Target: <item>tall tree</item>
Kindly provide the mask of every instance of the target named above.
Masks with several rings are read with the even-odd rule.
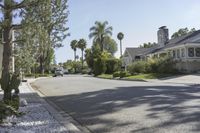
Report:
[[[190,29],[190,30],[186,27],[187,28],[182,28],[177,31],[178,32],[173,33],[173,36],[172,34],[171,38],[175,38],[185,35],[189,33],[191,33],[197,30],[194,28]]]
[[[108,22],[107,21],[103,22],[96,21],[95,24],[95,26],[91,27],[90,30],[91,33],[89,34],[89,38],[93,38],[93,40],[94,42],[99,44],[102,52],[103,52],[104,48],[105,38],[112,35],[112,29],[114,29],[110,26],[108,26]]]
[[[76,61],[76,53],[78,41],[76,40],[72,40],[70,44],[71,47],[74,52],[74,61]]]
[[[35,8],[30,8],[32,9],[26,8],[26,9],[24,14],[25,22],[30,24],[31,22],[34,27],[35,27],[36,23],[38,28],[39,25],[39,27],[35,34],[36,34],[37,38],[36,40],[40,41],[39,46],[40,44],[40,53],[39,51],[40,56],[38,56],[38,60],[40,64],[40,72],[44,74],[45,66],[49,66],[51,64],[46,64],[52,62],[47,60],[52,59],[48,57],[52,52],[52,48],[58,48],[63,46],[62,44],[62,40],[66,38],[69,34],[67,32],[68,28],[66,25],[68,14],[69,14],[68,9],[67,0],[44,0],[40,5]],[[43,34],[38,36],[39,30]]]
[[[81,60],[82,62],[82,68],[83,70],[83,65],[84,61],[83,56],[84,49],[86,48],[87,43],[85,39],[80,39],[78,42],[78,48],[81,49],[82,55],[81,59],[82,58]]]
[[[29,14],[29,18],[33,18],[28,20],[35,20],[33,24],[34,28],[32,27],[33,31],[36,25],[37,29],[42,29],[41,31],[46,34],[39,34],[44,36],[42,37],[34,38],[34,41],[39,42],[40,42],[39,45],[44,44],[45,44],[46,39],[43,38],[47,38],[48,42],[47,43],[51,42],[51,45],[59,45],[63,38],[67,36],[69,34],[63,33],[69,28],[63,28],[62,25],[64,26],[65,24],[68,12],[66,11],[67,7],[67,5],[62,4],[67,2],[67,0],[14,0],[0,0],[0,6],[2,14],[1,16],[2,16],[1,28],[3,31],[4,50],[3,55],[3,60],[2,62],[3,66],[1,83],[1,87],[4,91],[4,101],[7,101],[12,100],[12,96],[11,92],[13,88],[13,84],[12,79],[10,76],[10,60],[12,53],[12,32],[16,27],[21,28],[25,26],[31,27],[30,26],[26,21],[17,26],[13,24],[13,18],[14,16],[23,17],[21,18],[27,17],[27,14]],[[39,16],[39,12],[45,16],[46,18]],[[63,13],[63,15],[57,14],[55,15],[55,13],[59,13],[57,12]],[[47,21],[41,21],[40,17],[43,20],[49,20]],[[33,44],[38,45],[38,42]],[[56,6],[57,11],[53,9],[55,9]],[[55,16],[52,16],[53,12]],[[45,23],[43,22],[49,22],[47,23],[43,24]],[[36,24],[40,25],[38,26],[38,28]],[[59,42],[57,43],[52,43],[54,42]],[[37,10],[40,9],[40,11]],[[51,26],[48,25],[51,24]],[[49,45],[48,48],[50,48]]]
[[[112,54],[113,57],[114,55],[117,51],[118,47],[117,49],[117,44],[115,40],[109,37],[108,37],[104,39],[106,40],[105,41],[104,48],[107,52]]]
[[[3,57],[2,66],[3,66],[1,82],[1,88],[2,88],[4,92],[4,96],[3,98],[5,102],[10,101],[12,100],[12,96],[11,92],[13,88],[10,88],[13,86],[14,82],[13,82],[11,77],[10,76],[10,69],[9,71],[10,65],[10,60],[12,53],[12,32],[15,27],[15,25],[13,25],[13,17],[17,15],[18,14],[13,14],[20,9],[25,9],[23,8],[30,6],[28,7],[34,6],[40,3],[41,2],[40,0],[32,1],[24,0],[19,2],[16,0],[6,0],[2,1],[2,0],[0,2],[0,6],[2,15],[2,19],[1,28],[3,31],[3,41],[4,45],[3,52]],[[18,88],[17,85],[16,88]]]

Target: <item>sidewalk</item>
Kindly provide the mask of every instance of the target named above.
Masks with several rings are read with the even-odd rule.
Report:
[[[22,99],[26,99],[26,100],[28,104],[26,107],[20,107],[19,111],[24,113],[26,114],[22,116],[17,118],[15,117],[11,117],[7,119],[5,124],[0,126],[0,132],[15,133],[43,133],[67,133],[71,132],[78,133],[80,132],[78,128],[74,125],[66,120],[63,120],[61,115],[53,108],[43,99],[30,87],[29,83],[23,83],[20,87],[20,98]],[[0,98],[2,98],[2,92],[0,92]],[[28,81],[31,82],[35,80],[33,80]]]

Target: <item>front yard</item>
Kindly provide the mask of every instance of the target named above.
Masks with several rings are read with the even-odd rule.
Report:
[[[175,75],[169,74],[162,74],[154,73],[151,73],[147,74],[139,74],[126,77],[120,79],[135,80],[140,80],[155,79],[159,79],[168,77],[173,76]],[[97,78],[112,79],[119,79],[119,77],[115,78],[114,78],[112,74],[103,74],[96,77],[99,77]]]

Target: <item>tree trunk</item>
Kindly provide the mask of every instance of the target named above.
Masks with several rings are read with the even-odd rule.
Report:
[[[43,57],[40,57],[40,73],[43,74],[44,74],[44,62]]]
[[[122,58],[122,40],[120,40],[120,55]]]
[[[9,6],[9,2],[12,2],[11,1],[6,1],[8,0],[4,1],[5,5],[4,16],[4,20],[5,24],[3,28],[3,38],[4,42],[3,49],[3,59],[2,64],[3,68],[2,73],[1,88],[3,89],[4,93],[4,98],[3,96],[4,101],[12,100],[11,99],[12,95],[11,94],[11,90],[9,86],[10,80],[10,60],[11,56],[12,36],[12,11]]]
[[[82,71],[83,69],[83,62],[84,64],[83,57],[83,48],[82,51]]]
[[[76,61],[76,50],[74,50],[74,61]]]

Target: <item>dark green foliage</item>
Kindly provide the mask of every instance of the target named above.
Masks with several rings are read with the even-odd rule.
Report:
[[[126,71],[118,71],[114,73],[113,75],[114,79],[116,77],[118,77],[122,78],[130,76],[131,74]]]
[[[120,74],[120,78],[122,78],[130,76],[130,74],[126,71],[121,71]]]
[[[96,58],[98,59],[94,59],[94,75],[96,76],[102,74],[104,74],[106,71],[106,64],[105,60],[104,60],[101,58]]]
[[[138,47],[143,48],[150,48],[156,45],[156,43],[154,41],[153,43],[149,42],[148,43],[144,43]]]
[[[121,66],[121,61],[119,59],[113,58],[109,58],[105,60],[106,64],[106,69],[107,67],[106,72],[106,74],[111,74],[115,72],[120,70]]]
[[[186,27],[187,28],[182,28],[177,31],[178,32],[173,33],[173,36],[172,34],[171,38],[175,38],[185,35],[189,33],[191,33],[197,30],[194,28],[190,29],[190,30]]]
[[[114,79],[116,77],[120,77],[120,71],[116,71],[118,72],[114,72],[113,75]]]
[[[4,73],[2,73],[7,75],[4,75],[4,78],[2,78],[0,84],[1,82],[1,87],[3,91],[4,89],[4,101],[7,102],[12,101],[12,93],[11,93],[13,89],[15,91],[15,95],[18,95],[19,93],[19,88],[18,90],[21,81],[19,76],[20,75],[16,73],[12,74],[6,73],[8,74]]]
[[[177,63],[170,58],[166,57],[163,58],[155,59],[150,59],[147,61],[139,61],[135,62],[132,64],[128,66],[128,71],[133,75],[139,73],[152,73],[169,74],[174,74],[178,72],[175,68],[175,64]]]
[[[143,61],[139,61],[135,62],[128,66],[128,70],[132,75],[136,73],[146,73],[147,71],[147,66],[148,68],[147,62]]]
[[[7,116],[16,115],[18,117],[19,117],[25,113],[19,112],[17,111],[19,107],[18,103],[20,102],[15,103],[17,102],[13,101],[11,101],[7,103],[3,102],[5,101],[0,101],[0,123],[4,122],[3,121],[3,118],[4,120]]]
[[[122,78],[130,76],[131,74],[126,71],[118,71],[113,74],[113,78],[120,77],[118,78]]]

